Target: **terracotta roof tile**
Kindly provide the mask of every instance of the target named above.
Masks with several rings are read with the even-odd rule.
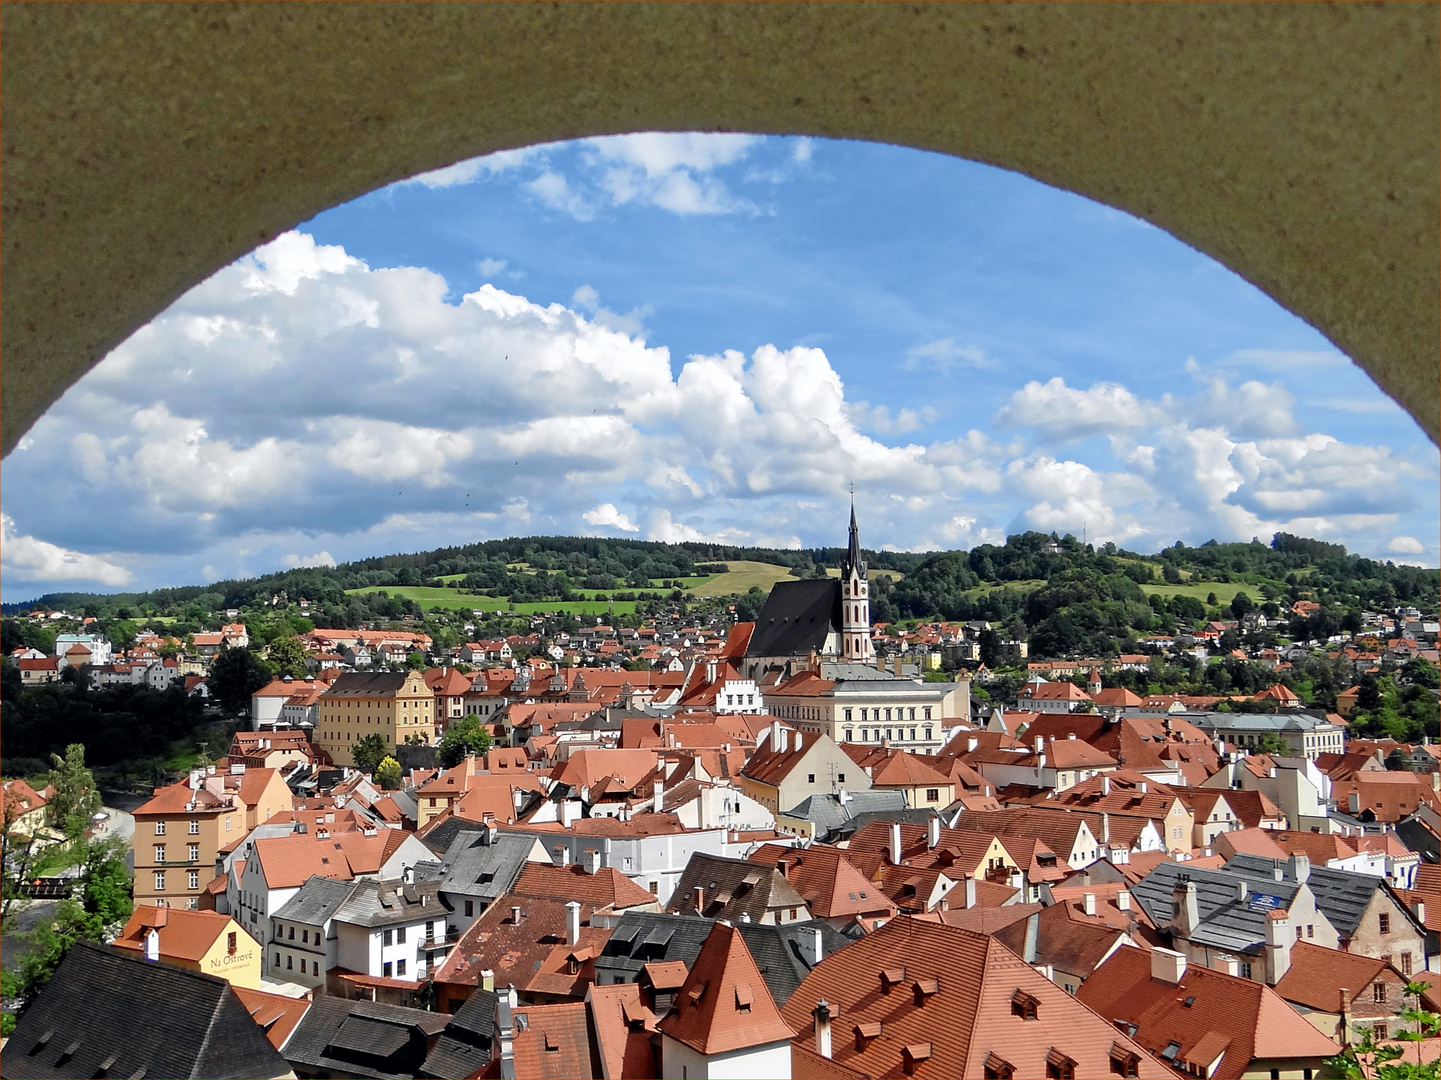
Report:
[[[160,956],[197,962],[213,947],[220,936],[232,930],[244,933],[230,916],[213,912],[180,908],[158,909],[153,905],[142,905],[135,910],[120,936],[114,943],[115,947],[138,952],[142,950],[147,927],[155,926],[160,936],[159,942]],[[254,945],[254,939],[245,933],[243,943]]]
[[[675,999],[673,1010],[658,1024],[661,1032],[708,1056],[788,1040],[797,1032],[782,1019],[766,983],[738,930],[720,921],[713,926]]]

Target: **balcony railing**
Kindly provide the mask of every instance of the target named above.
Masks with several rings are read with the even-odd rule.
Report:
[[[420,948],[425,951],[430,951],[447,948],[456,943],[461,935],[458,927],[448,927],[445,935],[428,935],[420,942]]]

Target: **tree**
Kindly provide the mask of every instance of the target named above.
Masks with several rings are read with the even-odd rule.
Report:
[[[74,743],[67,746],[65,756],[51,754],[53,766],[47,778],[54,791],[49,797],[46,807],[47,824],[72,841],[81,837],[100,806],[100,798],[92,772],[85,766],[85,748],[83,744]]]
[[[412,670],[424,670],[428,667],[428,662],[424,653],[419,650],[414,650],[407,657],[407,667]]]
[[[364,736],[353,746],[351,752],[353,761],[356,767],[365,772],[374,773],[391,749],[385,737],[377,733],[373,733]]]
[[[1348,1044],[1342,1054],[1325,1060],[1325,1064],[1333,1075],[1360,1080],[1408,1080],[1414,1078],[1431,1080],[1441,1075],[1441,1057],[1429,1062],[1421,1061],[1419,1051],[1415,1062],[1400,1060],[1408,1054],[1404,1047],[1377,1040],[1375,1023],[1361,1023],[1352,1025],[1359,1038]],[[1441,1028],[1441,1016],[1421,1008],[1421,996],[1431,991],[1429,984],[1418,981],[1408,981],[1403,990],[1403,1002],[1410,998],[1415,1004],[1403,1008],[1396,1015],[1411,1028],[1404,1027],[1395,1033],[1396,1043],[1419,1042],[1435,1037]]]
[[[1281,736],[1274,732],[1263,732],[1258,737],[1254,748],[1257,752],[1281,755],[1289,755],[1291,751],[1289,746]]]
[[[1237,591],[1230,605],[1230,610],[1233,617],[1239,620],[1256,607],[1247,592]]]
[[[386,755],[375,768],[373,773],[375,782],[384,790],[396,790],[401,786],[403,774],[401,764],[392,756]]]
[[[270,643],[267,658],[270,669],[276,677],[304,678],[308,671],[308,655],[303,644],[295,634],[288,634],[277,638]]]
[[[449,729],[442,738],[438,748],[438,758],[442,767],[451,768],[457,765],[469,754],[484,754],[490,750],[493,742],[489,731],[480,724],[479,719],[473,716],[468,716]]]
[[[228,713],[236,715],[248,710],[252,693],[270,683],[272,677],[268,668],[248,648],[226,647],[219,652],[212,663],[208,683],[211,693]]]

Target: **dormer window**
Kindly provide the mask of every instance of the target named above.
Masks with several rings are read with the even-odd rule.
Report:
[[[1052,1047],[1046,1057],[1046,1077],[1050,1080],[1075,1080],[1076,1072],[1076,1062],[1058,1049]]]
[[[1132,1051],[1118,1044],[1113,1044],[1109,1057],[1112,1073],[1123,1078],[1137,1078],[1139,1074],[1139,1055]]]
[[[990,1052],[985,1060],[983,1068],[983,1075],[986,1080],[1014,1080],[1014,1067],[1007,1061],[994,1052]]]
[[[882,1032],[882,1025],[880,1021],[866,1023],[854,1024],[853,1030],[857,1052],[863,1052],[871,1041],[879,1037]]]
[[[899,985],[905,981],[905,967],[887,968],[879,972],[879,978],[883,993],[888,995],[893,987]]]
[[[1027,1020],[1036,1020],[1038,1017],[1039,999],[1021,989],[1017,989],[1011,1000],[1011,1009],[1012,1015]]]
[[[939,992],[939,980],[935,978],[918,980],[912,984],[916,1007],[923,1006],[928,997],[935,995]]]

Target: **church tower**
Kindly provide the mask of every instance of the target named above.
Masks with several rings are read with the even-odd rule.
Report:
[[[861,555],[853,492],[848,550],[840,565],[842,624],[842,658],[847,661],[868,663],[873,659],[867,573],[867,565]]]

